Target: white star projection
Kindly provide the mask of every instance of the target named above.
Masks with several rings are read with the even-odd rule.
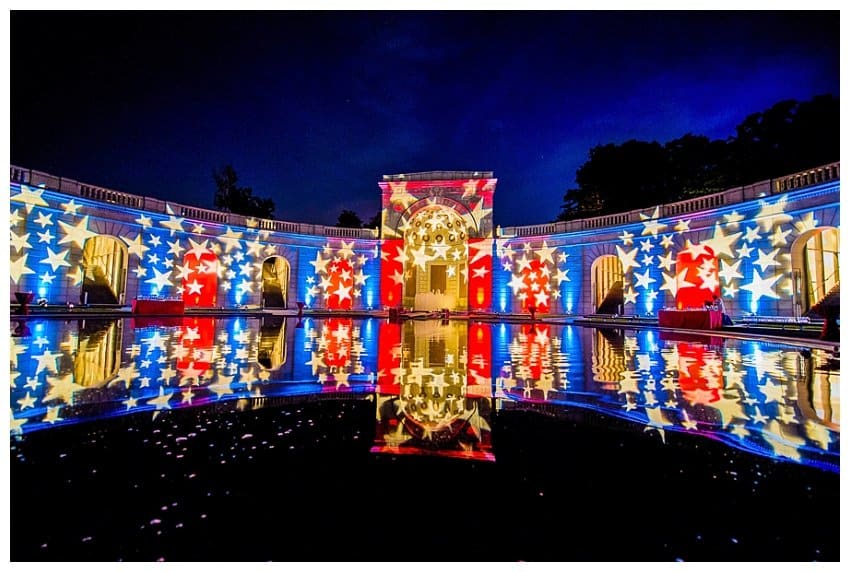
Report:
[[[63,244],[67,242],[71,242],[81,248],[83,247],[86,240],[98,234],[88,229],[89,217],[87,214],[76,225],[72,225],[59,221],[58,225],[64,230],[64,234],[63,238],[59,240],[58,244]]]
[[[22,236],[17,235],[13,230],[10,230],[10,246],[14,249],[15,253],[20,253],[22,250],[32,248],[32,247],[28,240],[30,236],[30,233],[23,234]]]
[[[754,270],[752,276],[752,281],[747,284],[741,285],[740,288],[751,292],[755,303],[762,297],[779,298],[779,295],[772,289],[775,282],[782,276],[776,275],[770,278],[764,278],[759,274],[757,270]]]
[[[640,217],[643,222],[644,228],[641,234],[645,235],[649,234],[654,237],[657,236],[658,232],[662,231],[667,228],[667,224],[662,224],[658,222],[660,207],[656,206],[655,209],[651,215],[645,215],[644,213],[640,213]]]
[[[544,401],[569,405],[574,403],[603,411],[618,408],[630,419],[658,432],[663,439],[665,431],[695,432],[712,436],[760,454],[770,451],[770,455],[799,462],[809,458],[837,466],[837,425],[828,430],[830,419],[813,421],[804,429],[803,412],[794,406],[795,400],[812,398],[796,394],[787,384],[775,380],[794,379],[801,353],[797,350],[764,351],[752,342],[729,342],[719,347],[706,342],[669,340],[658,344],[653,331],[639,330],[634,334],[620,334],[618,340],[598,335],[590,348],[572,347],[564,341],[575,339],[575,334],[567,335],[567,330],[575,326],[524,325],[510,324],[510,364],[502,367],[495,380],[496,396],[522,401]],[[568,375],[572,365],[582,368],[598,387],[586,382],[576,395],[571,392]],[[587,390],[607,396],[596,401],[587,399]],[[830,374],[821,372],[820,383],[829,383]]]
[[[129,253],[136,256],[141,259],[144,259],[144,255],[147,250],[149,250],[149,247],[143,244],[142,239],[143,239],[143,235],[140,231],[134,239],[130,239],[127,237],[122,237],[122,240],[127,244]]]
[[[788,200],[787,196],[781,196],[778,200],[771,202],[767,200],[758,201],[761,207],[760,212],[756,215],[755,219],[765,233],[771,232],[774,227],[791,222],[794,218],[785,212],[785,208]]]
[[[378,424],[373,452],[398,454],[425,450],[432,454],[492,460],[489,421],[481,413],[480,403],[491,397],[489,369],[489,336],[483,331],[490,326],[472,325],[462,322],[443,325],[438,322],[407,323],[399,329],[387,328],[382,331],[379,346],[381,368],[377,375]],[[434,359],[430,352],[415,340],[423,337],[440,342],[444,350],[439,360]]]
[[[680,219],[675,223],[658,221],[659,208],[655,208],[651,213],[640,213],[642,229],[638,233],[643,237],[635,243],[636,228],[628,228],[618,231],[620,244],[615,245],[614,252],[620,260],[625,279],[624,303],[649,310],[656,307],[655,300],[663,300],[663,306],[672,306],[679,288],[696,286],[710,290],[719,285],[721,294],[728,301],[727,310],[755,312],[760,308],[762,299],[778,299],[776,288],[790,293],[791,285],[789,249],[796,238],[817,228],[819,223],[812,210],[794,215],[784,212],[788,205],[787,196],[758,201],[749,223],[741,208],[719,216],[710,229],[691,229],[691,219]],[[693,278],[686,279],[681,275],[674,275],[677,254],[685,252],[694,258],[706,253],[711,249],[717,261],[718,271],[713,271],[707,267],[697,271]],[[508,284],[517,295],[519,282],[512,281]],[[656,291],[649,287],[654,280],[663,283]],[[676,233],[664,235],[663,230],[672,226]],[[749,294],[739,300],[741,290]]]
[[[84,275],[82,250],[95,237],[119,241],[130,256],[124,260],[127,275],[138,279],[136,296],[179,297],[185,294],[200,299],[209,294],[199,305],[213,305],[216,297],[225,297],[216,303],[242,304],[247,296],[255,296],[260,290],[262,262],[278,253],[278,246],[267,242],[269,232],[257,229],[247,232],[227,226],[213,236],[187,236],[189,226],[193,224],[195,233],[209,232],[202,224],[189,221],[177,215],[169,204],[165,215],[143,214],[136,216],[131,224],[121,228],[112,224],[103,228],[103,218],[88,212],[90,201],[57,197],[50,191],[26,187],[11,203],[24,203],[25,209],[12,209],[10,236],[10,282],[20,289],[36,290],[50,301],[57,285],[81,287]],[[362,288],[369,275],[356,273],[357,287]]]
[[[170,205],[166,205],[166,211],[169,216],[168,220],[164,221],[160,220],[159,223],[160,225],[169,229],[170,236],[174,236],[175,232],[182,231],[184,230],[182,225],[185,219],[174,216],[174,212]]]
[[[561,247],[549,246],[547,240],[517,243],[511,243],[506,239],[496,241],[496,253],[500,261],[500,265],[494,267],[510,273],[510,279],[507,283],[515,300],[519,302],[519,310],[523,313],[528,306],[533,306],[540,312],[562,311],[559,301],[562,297],[562,284],[571,281],[567,264],[569,254]],[[514,250],[515,246],[524,252],[519,258]],[[501,310],[506,312],[509,308],[506,304]]]
[[[14,203],[15,202],[23,203],[26,209],[27,213],[31,213],[34,207],[38,206],[45,207],[50,206],[41,195],[45,192],[45,188],[40,188],[34,189],[26,185],[21,184],[19,193],[10,197],[10,201]]]
[[[325,307],[331,309],[352,309],[355,300],[361,297],[366,283],[370,276],[364,272],[364,267],[373,253],[369,251],[369,258],[365,255],[356,256],[354,241],[347,242],[343,239],[332,240],[320,250],[316,251],[315,259],[309,262],[314,271],[312,276],[307,276],[305,280],[308,286],[305,303],[309,307]]]
[[[407,209],[409,206],[417,200],[414,196],[407,191],[407,184],[404,182],[395,183],[390,181],[389,186],[391,190],[391,195],[389,201],[393,207],[397,207],[401,210]]]

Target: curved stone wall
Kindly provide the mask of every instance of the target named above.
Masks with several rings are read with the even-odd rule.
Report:
[[[12,303],[16,292],[30,292],[51,304],[82,303],[100,275],[126,281],[113,289],[122,294],[119,304],[146,297],[183,298],[188,306],[213,307],[263,306],[263,263],[275,256],[286,260],[266,267],[287,268],[283,298],[291,309],[300,301],[308,307],[341,310],[375,309],[381,306],[382,266],[388,268],[381,242],[370,230],[333,228],[280,221],[258,221],[74,183],[46,175],[37,180],[25,170],[13,166],[10,187],[10,286]],[[816,250],[811,242],[805,251],[801,244],[825,229],[840,227],[840,183],[837,164],[822,168],[832,175],[793,175],[673,205],[586,220],[496,230],[496,237],[475,245],[476,251],[489,250],[491,283],[489,311],[524,313],[532,303],[542,313],[588,315],[600,309],[592,269],[599,256],[616,255],[622,270],[620,291],[610,290],[621,314],[651,314],[677,303],[676,293],[688,288],[719,293],[729,314],[795,316],[808,309],[805,288],[808,252]],[[87,240],[111,236],[122,247],[100,248],[115,255],[83,258]]]
[[[46,299],[49,304],[82,303],[84,281],[83,248],[87,240],[100,236],[113,236],[127,246],[129,257],[126,272],[125,304],[134,298],[157,297],[180,297],[191,292],[199,298],[186,304],[210,307],[262,306],[262,263],[272,256],[282,256],[291,269],[287,286],[289,308],[299,300],[311,307],[347,307],[351,309],[367,309],[376,305],[380,262],[377,239],[349,239],[272,231],[191,219],[173,214],[163,214],[72,196],[51,190],[11,182],[10,217],[11,294],[21,291],[34,293],[36,299]],[[327,288],[321,288],[321,278],[328,281]]]
[[[792,251],[797,239],[815,229],[838,228],[840,213],[839,181],[830,181],[800,190],[776,194],[672,217],[659,217],[659,208],[643,212],[640,222],[556,234],[497,238],[494,284],[495,311],[520,312],[535,283],[527,277],[535,270],[528,266],[536,260],[538,269],[551,277],[548,299],[554,313],[591,314],[595,312],[590,295],[593,287],[590,270],[597,258],[615,254],[621,263],[624,277],[623,314],[655,314],[659,309],[675,306],[676,291],[686,283],[677,271],[677,255],[690,250],[696,253],[701,244],[712,249],[718,262],[715,274],[727,313],[793,316],[795,301],[799,303],[802,292],[794,293]]]

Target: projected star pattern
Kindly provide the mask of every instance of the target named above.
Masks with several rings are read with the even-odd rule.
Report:
[[[76,321],[42,320],[14,333],[10,349],[11,433],[17,436],[59,425],[140,412],[157,415],[167,410],[236,399],[338,392],[377,393],[380,403],[392,402],[392,409],[379,409],[380,447],[429,448],[442,442],[449,452],[489,455],[489,418],[483,415],[479,399],[507,399],[523,402],[586,407],[642,425],[664,440],[669,431],[697,433],[758,454],[804,463],[815,463],[837,470],[840,439],[838,416],[838,369],[823,368],[829,356],[815,349],[809,357],[798,349],[750,341],[709,339],[704,341],[657,340],[658,332],[644,330],[626,334],[604,351],[586,338],[595,331],[571,326],[450,322],[441,335],[457,340],[457,346],[447,344],[442,363],[431,365],[426,361],[428,344],[417,345],[402,337],[402,325],[371,319],[332,318],[327,320],[307,320],[293,331],[287,366],[269,370],[258,362],[259,320],[187,318],[174,325],[136,327],[128,320],[122,328],[91,328],[84,335]]]
[[[368,367],[369,363],[364,363],[364,357],[368,355],[374,356],[374,352],[368,352],[361,334],[361,325],[350,318],[330,318],[321,322],[309,321],[304,330],[304,351],[310,355],[310,360],[303,365],[310,366],[311,375],[326,389],[338,391],[348,388],[355,382],[374,384],[376,379],[374,368]]]
[[[291,372],[265,368],[258,360],[260,336],[258,319],[219,319],[202,317],[167,319],[169,325],[134,327],[134,321],[129,320],[123,334],[112,340],[103,339],[116,333],[105,326],[81,338],[77,321],[38,321],[13,336],[10,350],[11,374],[12,434],[44,428],[62,421],[75,422],[91,417],[117,415],[147,410],[155,412],[180,407],[195,406],[228,399],[350,390],[375,384],[374,350],[370,355],[363,343],[375,343],[371,336],[361,336],[361,325],[349,319],[331,319],[325,322],[306,320],[303,328],[296,329],[292,345],[303,348],[310,360],[297,358]],[[115,371],[104,371],[104,364],[115,363]],[[95,412],[89,407],[99,403]]]
[[[618,381],[607,387],[602,383],[584,389],[597,393],[598,401],[581,400],[582,391],[573,393],[559,364],[565,362],[561,347],[580,335],[567,325],[555,336],[549,336],[550,326],[531,326],[511,326],[510,366],[503,367],[496,381],[497,395],[516,400],[580,405],[644,423],[646,431],[656,431],[663,441],[666,431],[697,432],[747,450],[766,451],[772,456],[800,462],[815,459],[837,470],[837,460],[823,453],[838,454],[840,435],[837,419],[820,420],[804,414],[797,382],[804,379],[806,363],[800,351],[756,342],[706,338],[702,341],[655,340],[659,332],[640,330],[622,335],[622,349],[608,356],[609,365],[592,354],[593,371],[606,370],[616,374]],[[821,404],[819,408],[829,409],[831,404]],[[838,380],[838,371],[831,374]]]
[[[769,301],[791,296],[793,289],[790,248],[796,239],[809,231],[820,228],[821,222],[813,209],[789,211],[788,195],[777,198],[761,199],[752,206],[742,205],[736,209],[726,209],[709,228],[691,229],[692,219],[659,219],[659,207],[640,214],[641,224],[623,227],[613,251],[619,259],[625,276],[624,305],[634,313],[653,312],[665,307],[675,307],[677,292],[681,289],[694,288],[708,295],[716,292],[726,300],[726,311],[757,313]],[[587,293],[578,292],[580,281],[563,290],[562,283],[571,281],[566,265],[570,239],[556,236],[531,239],[508,238],[497,241],[497,255],[501,261],[503,271],[511,274],[506,289],[514,310],[524,312],[532,304],[541,312],[567,313],[572,311],[572,301]],[[677,268],[677,256],[688,253],[694,261],[705,262],[707,252],[714,255],[716,267]]]
[[[490,349],[489,326],[461,322],[445,324],[433,321],[383,325],[379,342],[379,359],[377,412],[378,416],[376,444],[371,451],[381,453],[423,453],[492,460],[490,416],[482,413],[482,401],[491,398],[491,381],[489,373]],[[433,364],[429,345],[415,342],[424,339],[444,342],[445,348]]]
[[[372,276],[364,272],[370,259],[378,258],[377,248],[366,253],[355,251],[355,241],[338,240],[338,244],[326,243],[322,249],[317,250],[314,260],[308,261],[314,271],[304,279],[307,285],[305,302],[307,307],[323,307],[336,310],[351,310],[357,301],[361,301],[365,289],[369,299],[357,305],[371,307],[373,303],[371,291],[367,289],[367,282]]]
[[[82,250],[87,239],[101,235],[109,235],[120,239],[129,252],[128,273],[137,280],[137,292],[129,292],[130,297],[182,298],[188,306],[231,306],[260,303],[263,261],[273,256],[294,257],[290,247],[270,241],[271,231],[258,228],[258,221],[249,218],[244,228],[195,221],[170,213],[163,216],[138,211],[127,218],[130,211],[115,212],[115,221],[102,217],[104,205],[78,198],[71,198],[38,188],[13,184],[10,217],[10,277],[13,288],[28,289],[35,282],[26,275],[37,275],[34,292],[51,303],[80,302],[79,297],[73,294],[83,283]],[[364,249],[353,241],[319,247],[298,245],[299,238],[278,233],[275,238],[293,242],[305,250],[303,256],[316,252],[314,277],[299,290],[300,300],[310,297],[313,304],[343,309],[365,307],[368,303],[358,301],[362,295],[372,305],[377,286],[366,285],[370,275],[364,272],[366,261],[377,256],[377,249]]]
[[[719,286],[725,299],[738,302],[745,311],[757,312],[761,298],[778,299],[781,295],[790,296],[792,291],[790,255],[786,252],[780,253],[781,248],[792,244],[795,237],[817,227],[818,221],[811,210],[798,220],[785,212],[787,196],[774,200],[759,200],[759,210],[750,222],[735,210],[719,217],[711,230],[697,233],[703,239],[693,241],[685,234],[690,232],[690,219],[680,219],[675,224],[658,221],[659,207],[650,214],[641,214],[642,228],[638,237],[624,229],[621,239],[622,247],[617,245],[617,254],[622,264],[624,273],[631,276],[631,284],[624,293],[624,302],[651,311],[659,306],[656,300],[661,292],[669,293],[664,298],[664,306],[674,306],[678,289],[686,287],[694,287],[714,292]],[[685,274],[675,269],[676,254],[687,252],[695,260],[705,251],[704,247],[709,247],[716,258],[720,270]],[[740,289],[749,293],[746,297],[739,295]]]
[[[497,240],[496,245],[496,256],[500,261],[502,271],[510,273],[511,278],[508,283],[513,297],[518,304],[520,311],[530,307],[542,313],[550,311],[550,306],[556,305],[561,297],[561,287],[563,283],[571,281],[566,263],[569,255],[564,248],[549,247],[546,238],[539,242],[527,242],[511,244],[508,240]]]
[[[493,201],[497,179],[453,179],[451,180],[384,182],[378,184],[383,191],[382,232],[383,238],[404,238],[406,231],[410,229],[408,223],[419,207],[441,205],[457,210],[456,214],[463,216],[468,230],[473,230],[480,236],[488,236],[492,225]],[[450,201],[443,201],[442,196],[450,197]]]

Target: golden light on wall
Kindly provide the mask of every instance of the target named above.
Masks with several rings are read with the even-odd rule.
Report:
[[[96,236],[86,240],[83,250],[83,267],[84,271],[83,288],[83,299],[90,304],[114,304],[123,303],[124,294],[126,287],[127,265],[127,247],[117,238],[109,236]]]

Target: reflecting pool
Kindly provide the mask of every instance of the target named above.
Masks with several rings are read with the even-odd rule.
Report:
[[[599,329],[557,324],[411,320],[395,323],[375,318],[212,318],[12,321],[11,340],[11,552],[13,560],[706,560],[837,560],[839,523],[839,357],[825,350],[730,338],[666,334],[652,329]]]

